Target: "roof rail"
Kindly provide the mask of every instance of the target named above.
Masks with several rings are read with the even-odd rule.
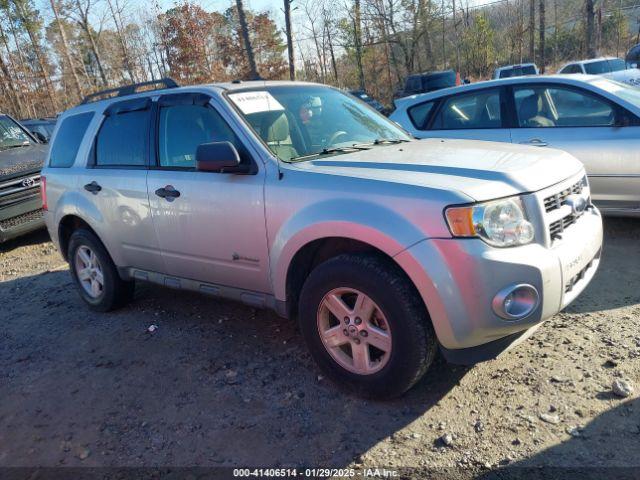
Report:
[[[171,88],[175,88],[179,87],[176,81],[170,78],[163,78],[161,79],[138,83],[100,91],[85,96],[81,103],[81,104],[85,104],[107,98],[121,97],[138,93],[138,91],[141,87],[157,85],[162,85],[159,87],[151,90]]]

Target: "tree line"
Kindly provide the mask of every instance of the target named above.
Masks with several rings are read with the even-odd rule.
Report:
[[[311,80],[349,88],[364,89],[388,103],[409,73],[452,68],[471,80],[486,78],[497,65],[534,61],[549,72],[568,59],[606,54],[621,55],[639,38],[632,30],[637,21],[633,0],[486,0],[486,4],[461,0],[274,0],[274,7],[284,11],[284,28],[280,28],[273,12],[252,11],[236,0],[225,11],[207,11],[194,0],[182,0],[164,11],[156,5],[143,10],[130,0],[0,0],[0,110],[22,118],[53,115],[75,104],[89,93],[129,83],[153,80],[169,76],[184,84],[260,78]]]

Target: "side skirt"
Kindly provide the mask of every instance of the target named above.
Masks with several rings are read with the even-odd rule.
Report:
[[[119,268],[119,273],[123,279],[149,282],[173,289],[192,291],[215,297],[239,302],[249,306],[264,309],[270,309],[275,311],[279,315],[286,318],[286,303],[275,299],[273,295],[221,285],[202,282],[195,280],[172,276],[161,273],[143,270],[136,268],[128,267],[130,268]]]

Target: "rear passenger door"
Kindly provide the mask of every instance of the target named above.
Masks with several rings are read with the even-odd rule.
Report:
[[[163,268],[163,260],[157,243],[149,206],[146,183],[149,160],[149,144],[151,109],[151,99],[143,98],[113,103],[105,111],[89,157],[88,163],[80,178],[79,191],[83,199],[82,208],[86,210],[99,236],[106,245],[117,266],[122,267],[134,267],[157,271]]]
[[[210,98],[202,94],[171,94],[160,97],[156,107],[155,164],[150,171],[148,181],[148,193],[157,238],[163,253],[166,275],[264,293],[270,291],[264,205],[264,170],[260,169],[219,111],[210,104]],[[195,153],[199,144],[229,140],[239,151],[241,162],[251,167],[251,174],[238,174],[195,171]],[[170,197],[159,197],[159,188],[180,193]]]
[[[431,111],[425,114],[424,109],[426,105],[419,104],[409,109],[409,116],[417,130],[419,138],[451,138],[470,139],[505,142],[511,141],[509,128],[504,124],[505,110],[502,88],[489,88],[446,97]]]

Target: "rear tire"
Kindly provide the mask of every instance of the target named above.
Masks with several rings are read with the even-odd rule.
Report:
[[[363,396],[378,398],[391,398],[401,395],[415,384],[424,374],[432,362],[436,352],[436,337],[425,307],[413,286],[400,269],[389,260],[371,254],[343,254],[321,264],[312,271],[302,289],[299,301],[299,321],[301,330],[312,356],[324,373],[335,382]]]
[[[123,306],[131,300],[133,296],[135,285],[134,281],[126,281],[121,279],[113,261],[97,236],[90,231],[83,229],[78,229],[73,232],[70,238],[67,257],[69,262],[71,274],[81,296],[90,309],[101,312],[106,312]]]

